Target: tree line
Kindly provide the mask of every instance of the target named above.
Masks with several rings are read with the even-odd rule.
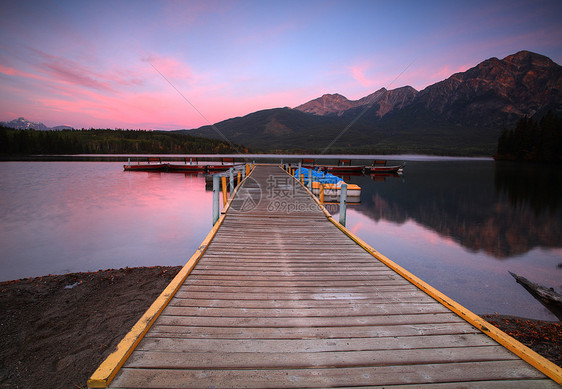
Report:
[[[160,131],[103,129],[48,131],[20,130],[0,126],[0,154],[20,155],[35,154],[144,154],[197,154],[201,153],[218,154],[244,152],[248,152],[247,148],[237,145],[233,147],[224,141],[199,137],[178,133]]]
[[[524,117],[519,120],[513,130],[503,129],[498,140],[497,152],[494,158],[498,160],[530,161],[545,162],[562,162],[562,117],[550,111],[542,118],[538,121],[533,120],[532,118]]]

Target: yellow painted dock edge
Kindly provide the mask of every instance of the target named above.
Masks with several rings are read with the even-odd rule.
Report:
[[[518,341],[472,312],[411,273],[374,249],[337,221],[333,217],[305,185],[293,177],[296,181],[304,187],[332,223],[367,252],[384,264],[399,274],[407,280],[463,319],[506,348],[559,384],[562,384],[562,368],[535,352]]]
[[[170,283],[166,288],[118,345],[116,349],[110,354],[92,375],[87,383],[88,388],[107,388],[119,370],[170,301],[174,296],[187,277],[191,272],[207,248],[225,219],[227,211],[241,184],[247,179],[248,175],[235,190],[221,213],[221,216],[215,225],[189,260]]]

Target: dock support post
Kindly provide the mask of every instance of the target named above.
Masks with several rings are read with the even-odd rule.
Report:
[[[219,180],[219,176],[217,175],[213,175],[213,226],[215,225],[219,218],[219,184],[220,186]]]
[[[296,177],[300,177],[301,173],[301,162],[299,162],[298,165],[298,176]]]
[[[347,187],[347,183],[346,185],[345,183],[341,185],[340,202],[340,208],[339,223],[343,226],[345,227],[346,221],[346,207]]]
[[[132,165],[131,164],[131,160],[129,156],[128,161],[128,166]]]
[[[221,177],[222,186],[223,200],[223,207],[225,207],[227,202],[227,195],[226,180],[226,176],[222,176],[224,177]]]
[[[308,188],[311,192],[312,190],[312,169],[309,169],[308,172]]]
[[[319,191],[319,200],[322,205],[324,204],[324,184],[320,184]]]
[[[229,177],[230,191],[231,196],[234,190],[234,185],[233,168],[230,168],[229,171]]]

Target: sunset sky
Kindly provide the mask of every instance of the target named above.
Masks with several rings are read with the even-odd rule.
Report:
[[[492,57],[502,58],[521,50],[530,50],[549,57],[558,64],[562,63],[562,1],[353,1],[194,1],[42,1],[4,0],[1,7],[0,42],[0,121],[8,121],[21,116],[50,126],[67,125],[77,128],[114,128],[173,129],[194,128],[263,109],[288,106],[294,107],[327,93],[339,93],[354,101],[383,87],[390,89],[410,85],[419,90]]]

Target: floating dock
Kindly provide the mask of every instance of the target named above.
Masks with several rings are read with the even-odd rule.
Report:
[[[129,163],[123,166],[124,171],[149,172],[171,172],[186,173],[209,172],[216,172],[229,170],[231,168],[236,168],[245,165],[241,163],[235,163],[233,158],[221,158],[220,162],[212,161],[200,161],[196,158],[184,158],[184,164],[163,163],[161,157],[148,157],[146,163],[141,164],[139,160],[136,164],[131,164],[129,159]]]
[[[88,381],[88,387],[133,388],[234,388],[387,387],[425,387],[558,388],[562,380],[562,370],[406,271],[370,247],[334,220],[304,186],[279,167],[258,165],[236,190],[209,235],[173,281]]]

